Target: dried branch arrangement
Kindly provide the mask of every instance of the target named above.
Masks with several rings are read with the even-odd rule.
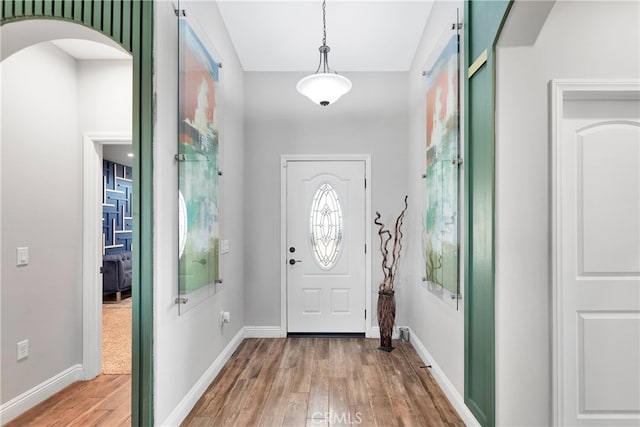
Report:
[[[394,282],[401,253],[402,247],[402,239],[403,235],[402,230],[403,221],[408,207],[408,196],[406,195],[404,199],[405,206],[395,221],[395,226],[394,233],[385,228],[384,224],[380,222],[381,214],[377,211],[374,223],[379,226],[380,248],[382,255],[382,268],[384,275],[384,280],[379,286],[379,291],[394,291]],[[394,240],[390,251],[389,249],[389,242]]]

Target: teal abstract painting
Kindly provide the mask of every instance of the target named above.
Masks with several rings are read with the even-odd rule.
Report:
[[[185,20],[179,20],[180,37],[179,56],[179,142],[178,146],[179,178],[179,281],[181,294],[186,294],[212,283],[219,277],[219,143],[219,64],[213,58],[203,43]]]
[[[458,293],[458,216],[459,148],[458,55],[458,34],[453,34],[429,70],[426,74],[427,91],[426,96],[426,206],[424,255],[426,276],[428,282],[444,287],[454,294]]]

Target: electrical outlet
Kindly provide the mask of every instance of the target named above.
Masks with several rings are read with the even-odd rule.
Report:
[[[225,311],[221,311],[219,315],[219,322],[221,326],[225,324],[223,323],[229,323],[230,321],[230,312]]]
[[[27,358],[29,354],[29,342],[28,340],[24,340],[17,343],[17,361],[22,360]]]

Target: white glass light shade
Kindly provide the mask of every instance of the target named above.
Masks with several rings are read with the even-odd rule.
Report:
[[[341,96],[349,92],[352,87],[351,81],[346,77],[333,73],[317,73],[305,77],[298,82],[296,87],[298,92],[303,95],[308,97],[312,101],[317,104],[325,106],[333,103],[338,100]]]

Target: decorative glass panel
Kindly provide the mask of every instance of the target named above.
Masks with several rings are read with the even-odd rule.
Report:
[[[334,267],[340,254],[343,231],[343,219],[341,206],[335,189],[329,183],[324,183],[318,188],[313,199],[310,216],[310,235],[312,252],[318,265],[324,270],[328,270]]]
[[[185,17],[178,20],[179,81],[178,156],[179,248],[179,297],[176,301],[181,314],[213,294],[213,286],[220,278],[219,239],[220,234],[219,215],[219,202],[220,186],[219,179],[220,151],[219,128],[220,124],[219,63],[212,55],[205,39],[201,39],[192,26],[196,22],[188,22]]]
[[[458,82],[459,66],[458,43],[460,42],[456,24],[448,27],[442,36],[437,55],[425,73],[426,83],[426,175],[426,215],[425,222],[426,236],[424,250],[426,281],[437,288],[448,291],[456,308],[459,294],[458,260],[459,238],[458,232],[459,186],[459,167],[460,163],[459,142],[459,93]]]

